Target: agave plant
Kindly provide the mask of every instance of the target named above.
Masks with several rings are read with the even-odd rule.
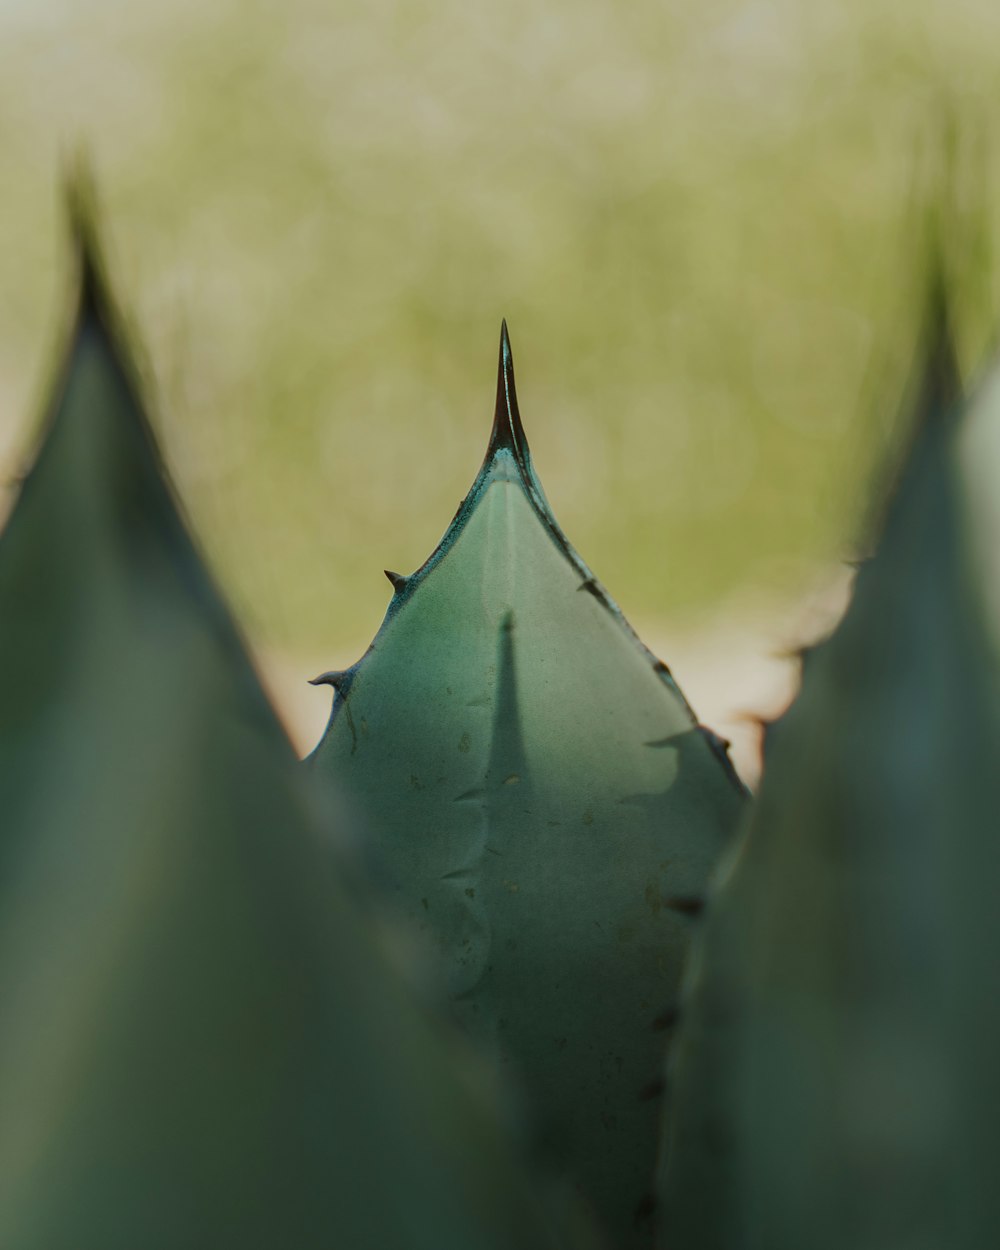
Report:
[[[699,725],[668,670],[639,641],[607,593],[570,545],[552,514],[535,471],[518,408],[507,325],[501,334],[495,416],[483,466],[437,548],[416,574],[387,573],[395,594],[369,652],[352,668],[315,679],[335,687],[332,720],[310,763],[315,773],[348,796],[364,820],[383,873],[407,921],[424,937],[446,982],[454,1013],[470,1035],[521,1078],[540,1139],[586,1194],[622,1246],[648,1245],[662,1055],[673,1017],[678,981],[709,871],[741,813],[745,794],[720,740]]]
[[[997,1196],[1000,1015],[995,959],[1000,931],[995,895],[1000,819],[1000,731],[995,638],[989,634],[981,575],[970,558],[973,518],[958,450],[968,437],[944,304],[937,294],[932,304],[911,452],[888,507],[876,556],[860,568],[851,607],[833,637],[806,655],[801,695],[768,736],[765,775],[746,840],[711,903],[704,943],[695,959],[671,1074],[676,1095],[661,1177],[664,1241],[673,1250],[817,1250],[882,1248],[980,1250],[995,1243],[1000,1206]],[[970,401],[978,427],[991,427],[997,444],[996,382]],[[985,469],[995,483],[996,457]]]
[[[355,1250],[519,1250],[560,1245],[475,1084],[467,1059],[429,1024],[379,950],[345,883],[336,842],[320,831],[317,801],[265,699],[237,632],[180,518],[91,246],[84,241],[82,294],[72,342],[41,445],[0,544],[0,1091],[0,1245],[13,1250],[344,1246]]]

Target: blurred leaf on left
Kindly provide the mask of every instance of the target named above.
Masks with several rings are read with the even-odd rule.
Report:
[[[4,1250],[344,1247],[360,1250],[551,1250],[562,1244],[461,1054],[431,1027],[381,953],[342,874],[336,835],[318,833],[317,801],[260,688],[239,638],[178,513],[110,303],[88,246],[76,327],[41,446],[0,543],[0,1230]]]

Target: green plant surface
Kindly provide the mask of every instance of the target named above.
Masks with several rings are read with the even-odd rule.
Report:
[[[344,848],[319,826],[319,803],[268,705],[233,627],[179,516],[104,290],[88,253],[76,328],[43,440],[0,543],[0,1241],[5,1250],[343,1247],[352,1250],[518,1250],[561,1245],[499,1130],[473,1064],[429,1023],[379,949],[367,912],[344,882]]]
[[[363,659],[349,670],[322,676],[336,691],[330,726],[310,762],[314,771],[344,792],[362,817],[403,915],[425,937],[444,976],[457,1016],[470,1034],[522,1078],[540,1137],[597,1208],[621,1246],[649,1242],[648,1199],[658,1123],[658,1070],[678,979],[707,875],[741,812],[744,793],[719,740],[699,726],[665,666],[644,648],[605,591],[570,546],[551,513],[534,470],[517,403],[507,326],[503,327],[493,430],[483,466],[436,551],[409,578],[389,573],[395,591],[384,624]]]
[[[988,632],[982,576],[973,559],[975,517],[957,451],[971,424],[997,429],[996,381],[980,390],[959,422],[959,387],[943,302],[934,297],[910,451],[889,501],[876,554],[861,567],[846,618],[828,640],[805,654],[801,695],[768,735],[764,776],[747,837],[711,899],[704,941],[693,961],[669,1077],[676,1099],[661,1168],[663,1243],[675,1250],[978,1249],[994,1243],[1000,1210],[995,1179],[1000,1153],[995,1114],[1000,1092],[995,1059],[1000,1030],[996,975],[1000,726],[995,639]],[[985,458],[980,444],[979,476],[996,481],[997,457]]]

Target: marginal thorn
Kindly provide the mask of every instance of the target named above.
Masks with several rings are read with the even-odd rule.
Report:
[[[309,680],[309,684],[315,686],[328,685],[339,691],[342,685],[347,672],[340,670],[334,670],[325,672],[314,678]]]
[[[729,753],[730,741],[716,733],[706,726],[698,724],[697,729],[713,753],[728,773],[735,777],[737,776]]]
[[[393,571],[385,569],[384,573],[396,593],[402,593],[405,589],[408,583],[408,578]]]
[[[594,578],[588,578],[581,582],[577,589],[588,593],[600,601],[604,598],[602,591]]]

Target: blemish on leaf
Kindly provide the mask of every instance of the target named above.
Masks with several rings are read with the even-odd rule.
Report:
[[[484,796],[484,791],[479,788],[473,788],[455,797],[453,801],[457,803],[462,802],[478,802],[482,800]]]
[[[603,606],[610,609],[611,606],[608,601],[606,593],[597,583],[594,579],[588,578],[581,583],[578,587],[578,591],[582,591],[588,593],[594,598]]]
[[[671,1006],[662,1012],[653,1020],[652,1025],[653,1031],[664,1031],[674,1027],[679,1018],[679,1009],[675,1006]]]
[[[693,896],[675,896],[663,899],[663,904],[671,909],[693,917],[698,915],[704,910],[705,902],[704,898]]]
[[[351,736],[352,743],[350,752],[352,756],[356,753],[357,747],[357,734],[349,701],[345,699],[343,704],[344,712]]]
[[[649,1220],[655,1211],[657,1205],[656,1198],[651,1194],[647,1194],[641,1199],[636,1208],[634,1218],[635,1224],[639,1225]]]

